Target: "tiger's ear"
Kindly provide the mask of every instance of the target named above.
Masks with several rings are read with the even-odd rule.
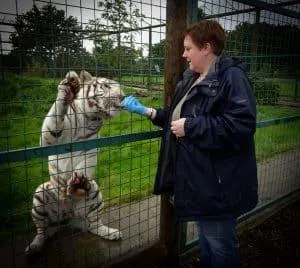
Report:
[[[88,72],[84,70],[83,69],[80,73],[80,77],[81,83],[84,83],[89,81],[92,80],[92,75]]]
[[[65,77],[68,79],[73,78],[79,79],[78,74],[74,71],[69,71],[66,75]]]

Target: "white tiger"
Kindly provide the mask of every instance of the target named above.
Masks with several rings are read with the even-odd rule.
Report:
[[[38,233],[24,252],[31,254],[42,250],[47,238],[51,235],[48,226],[72,218],[84,218],[88,223],[87,229],[92,233],[110,240],[118,240],[123,236],[119,230],[111,228],[102,224],[99,214],[104,205],[102,195],[96,182],[92,177],[93,171],[97,164],[97,148],[93,149],[48,156],[48,163],[50,180],[38,186],[33,196],[32,217]],[[40,140],[41,146],[45,146],[97,138],[98,132],[102,125],[104,119],[118,115],[122,106],[121,102],[125,96],[117,82],[104,78],[93,77],[87,71],[82,71],[79,78],[76,72],[70,71],[58,86],[57,97],[43,122]]]

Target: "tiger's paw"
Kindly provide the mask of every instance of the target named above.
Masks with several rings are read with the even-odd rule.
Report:
[[[94,228],[90,228],[89,230],[90,232],[99,236],[105,239],[110,240],[118,240],[122,238],[122,232],[117,229],[111,228],[107,226],[103,225],[99,226],[95,226]]]
[[[89,191],[91,187],[90,182],[89,182],[87,177],[81,172],[80,171],[76,171],[75,173],[74,171],[71,181],[69,181],[67,189],[67,195],[82,196],[83,196]]]
[[[71,92],[76,95],[79,91],[80,89],[80,79],[76,72],[72,71],[69,71],[66,75],[67,82],[69,87],[70,87]]]
[[[77,95],[80,89],[80,81],[79,77],[76,72],[72,71],[68,72],[65,78],[60,83],[58,87],[58,99],[63,100],[67,103],[69,103],[73,102]]]
[[[29,246],[26,247],[25,252],[26,255],[30,255],[38,253],[42,251],[45,244],[46,240],[45,236],[40,234],[41,235],[36,235],[32,242],[31,242]]]

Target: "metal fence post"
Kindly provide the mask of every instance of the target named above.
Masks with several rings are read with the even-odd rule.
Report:
[[[297,101],[298,97],[298,85],[299,81],[296,77],[295,81],[294,96],[294,101]]]
[[[188,0],[187,13],[187,23],[190,24],[197,22],[198,18],[197,19],[198,11],[198,0]]]

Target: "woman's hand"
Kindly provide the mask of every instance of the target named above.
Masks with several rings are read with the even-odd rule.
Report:
[[[185,136],[184,125],[186,118],[181,118],[181,119],[174,121],[171,122],[171,126],[170,128],[173,134],[177,137],[183,137]]]
[[[139,102],[139,100],[132,96],[128,96],[123,100],[122,104],[124,107],[126,109],[131,112],[136,113],[142,115],[147,115],[147,107],[143,105]]]

